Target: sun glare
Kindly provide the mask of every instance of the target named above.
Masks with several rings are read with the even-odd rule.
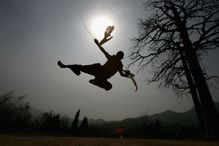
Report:
[[[103,16],[98,16],[100,17],[96,17],[93,21],[91,25],[92,33],[96,36],[94,37],[101,38],[104,36],[104,32],[105,32],[107,26],[111,26],[114,25],[110,18]]]

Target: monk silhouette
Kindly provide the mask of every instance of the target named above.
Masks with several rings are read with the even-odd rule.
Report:
[[[106,57],[107,59],[106,63],[102,65],[99,63],[97,63],[89,65],[78,65],[80,64],[67,65],[63,64],[59,59],[58,64],[61,69],[62,68],[68,68],[72,70],[75,74],[79,76],[81,73],[82,72],[89,74],[94,76],[95,78],[90,80],[89,82],[92,84],[97,86],[103,88],[108,91],[109,90],[112,88],[112,84],[109,82],[107,80],[112,77],[115,73],[119,72],[121,76],[125,77],[129,77],[130,75],[130,71],[126,70],[123,70],[123,65],[121,61],[123,59],[124,55],[125,54],[121,51],[118,51],[116,55],[110,55],[107,51],[106,53],[105,49],[100,45],[104,43],[103,42],[99,43],[97,39],[94,39],[94,41],[97,45],[98,47],[103,53]]]

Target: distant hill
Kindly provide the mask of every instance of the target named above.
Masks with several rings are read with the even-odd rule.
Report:
[[[115,127],[122,126],[127,127],[131,129],[135,128],[141,125],[152,123],[153,123],[157,120],[159,120],[162,124],[166,125],[166,124],[170,125],[171,124],[177,124],[185,126],[190,126],[199,124],[198,123],[198,122],[194,107],[188,111],[179,113],[180,112],[176,112],[168,110],[164,112],[152,115],[145,115],[140,117],[134,118],[129,118],[119,121],[106,121],[102,119],[95,120],[91,119],[89,119],[89,124],[91,124],[104,125],[102,124],[113,126],[111,127]],[[218,111],[219,111],[219,102],[215,102],[215,105]]]
[[[101,125],[107,123],[105,122],[108,122],[103,119],[89,119],[88,122],[89,124],[94,125]]]
[[[178,124],[186,126],[197,125],[198,123],[196,115],[194,108],[193,108],[189,110],[188,111],[179,113],[180,112],[176,112],[169,110],[159,113],[152,115],[145,115],[140,117],[134,118],[129,118],[119,121],[106,121],[103,119],[89,119],[88,121],[89,125],[109,125],[115,127],[122,126],[132,128],[142,125],[146,124],[153,123],[157,120],[158,120],[163,124]],[[33,117],[35,118],[39,118],[43,112],[37,109],[31,108],[31,112]],[[215,102],[215,105],[218,111],[219,111],[219,102]]]

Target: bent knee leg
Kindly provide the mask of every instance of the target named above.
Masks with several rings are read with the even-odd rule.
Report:
[[[108,90],[112,89],[112,84],[108,82],[107,81],[105,89],[108,91]]]
[[[97,64],[87,65],[83,65],[80,67],[80,71],[81,71],[88,74],[92,75],[97,76],[99,71],[100,71],[101,66],[98,62]]]

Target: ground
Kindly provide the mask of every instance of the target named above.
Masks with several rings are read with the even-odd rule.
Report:
[[[219,146],[219,141],[208,141],[188,140],[173,140],[143,139],[129,139],[123,138],[125,139],[107,138],[87,138],[67,137],[47,136],[30,136],[18,135],[4,134],[0,134],[0,146]]]

